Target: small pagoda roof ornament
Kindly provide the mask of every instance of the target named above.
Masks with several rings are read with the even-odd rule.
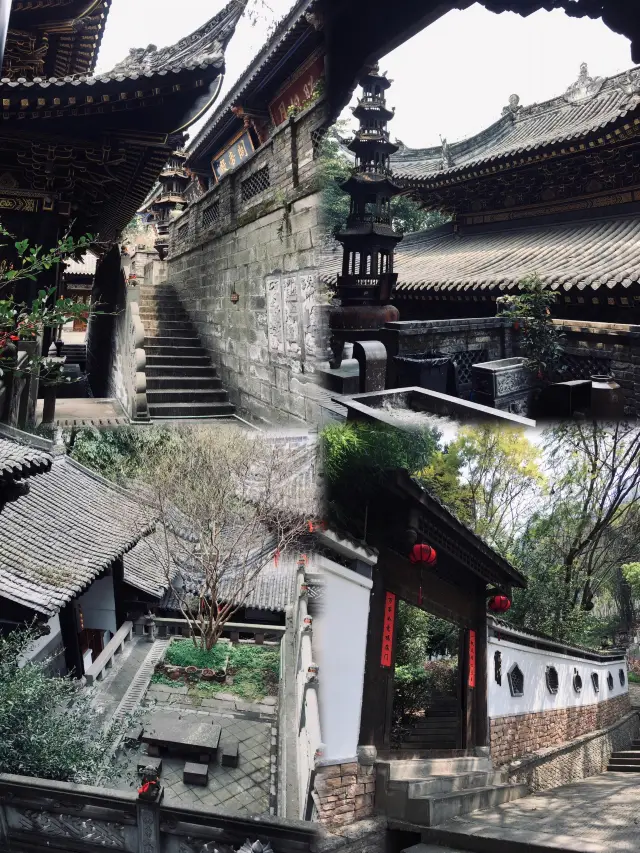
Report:
[[[566,91],[564,95],[564,100],[571,104],[580,104],[591,100],[597,96],[605,83],[605,79],[601,77],[593,78],[589,76],[587,63],[583,62],[580,67],[580,73],[578,78]]]
[[[619,89],[625,94],[630,97],[640,98],[640,69],[631,70],[630,68],[626,73],[619,85]]]
[[[451,168],[454,164],[453,157],[451,153],[449,145],[446,138],[440,136],[441,144],[442,148],[441,152],[442,162],[442,168]]]
[[[503,108],[502,112],[502,116],[511,116],[515,118],[518,114],[523,108],[520,102],[520,96],[516,94],[509,95],[508,105]]]

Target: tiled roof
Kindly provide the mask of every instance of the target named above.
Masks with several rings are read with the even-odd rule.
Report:
[[[526,276],[537,273],[546,285],[555,290],[595,290],[619,285],[626,288],[640,280],[640,216],[629,216],[597,220],[565,222],[557,224],[520,227],[505,225],[501,230],[493,230],[484,226],[472,226],[455,234],[450,224],[431,230],[407,235],[396,250],[394,268],[398,275],[397,294],[407,295],[414,292],[497,289],[508,291]],[[327,283],[334,282],[341,265],[341,247],[326,257],[322,278]]]
[[[394,177],[399,180],[431,182],[445,176],[453,178],[458,173],[499,158],[522,155],[544,146],[581,140],[589,134],[601,132],[624,119],[628,121],[640,117],[640,69],[633,70],[608,78],[590,78],[591,93],[582,97],[570,88],[565,94],[545,102],[524,107],[516,105],[514,111],[506,106],[504,115],[487,129],[476,135],[460,142],[450,143],[444,151],[442,146],[423,149],[401,148],[391,159]]]
[[[64,275],[78,275],[91,276],[95,275],[97,263],[97,256],[88,251],[81,260],[72,259],[65,262],[64,267]]]
[[[0,483],[32,476],[45,471],[51,467],[52,461],[52,456],[46,452],[8,440],[0,436]]]
[[[168,581],[167,573],[174,584],[184,586],[186,592],[198,593],[197,569],[178,564],[175,543],[169,543],[169,572],[167,572],[167,553],[163,530],[159,530],[142,540],[124,556],[124,578],[126,583],[161,600],[161,606],[166,609],[178,609],[178,603]],[[261,570],[249,595],[242,598],[242,606],[281,612],[293,600],[297,564],[295,560],[282,557],[277,564],[272,560]],[[230,568],[220,573],[219,596],[222,601],[234,588],[234,571]],[[256,564],[266,561],[278,542],[274,536],[264,542],[252,555]],[[246,571],[244,565],[241,570]]]
[[[282,18],[262,50],[252,61],[204,126],[189,145],[188,154],[190,158],[201,154],[209,139],[214,136],[224,119],[228,118],[231,108],[250,92],[258,78],[282,57],[289,45],[289,41],[302,30],[311,29],[311,24],[304,18],[317,4],[317,0],[299,0],[286,16]]]
[[[29,481],[29,492],[6,504],[0,511],[0,595],[48,616],[55,614],[64,604],[81,592],[110,565],[138,542],[153,526],[153,519],[125,490],[117,487],[65,456],[55,459],[49,471],[34,475]]]

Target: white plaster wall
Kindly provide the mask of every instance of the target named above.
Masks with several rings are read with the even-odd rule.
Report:
[[[628,689],[626,661],[603,664],[553,652],[528,648],[509,641],[490,637],[488,644],[488,715],[492,718],[574,707],[580,707],[599,703],[627,693]],[[512,697],[507,674],[516,662],[524,675],[524,696]],[[558,672],[559,686],[557,694],[551,694],[547,688],[545,675],[547,666],[554,666]],[[494,654],[498,649],[502,655],[502,686],[496,683],[494,671]],[[575,693],[573,686],[573,676],[577,668],[583,682],[581,694]],[[596,694],[591,678],[593,672],[599,673],[600,691]],[[608,672],[612,674],[614,683],[613,690],[609,689],[606,682]],[[625,684],[621,686],[619,676],[620,667],[625,671]]]
[[[335,763],[355,759],[358,747],[370,596],[372,581],[322,556],[317,560],[324,577],[324,604],[321,613],[314,620],[314,654],[319,655],[320,713],[322,737],[324,746],[323,763]]]
[[[50,629],[50,633],[37,638],[30,647],[25,655],[19,660],[19,666],[22,667],[28,662],[32,660],[50,643],[61,634],[59,616],[56,614],[49,619],[47,623]]]
[[[82,609],[84,628],[109,631],[114,635],[117,630],[114,593],[113,586],[113,578],[109,575],[94,581],[86,592],[77,599],[77,604]]]

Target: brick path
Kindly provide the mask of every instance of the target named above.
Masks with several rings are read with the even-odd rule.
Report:
[[[456,836],[462,848],[461,836],[466,837],[466,849],[490,849],[486,842],[471,847],[469,837],[497,840],[495,850],[523,851],[545,849],[574,853],[636,853],[640,847],[640,774],[607,772],[576,783],[533,795],[496,808],[487,812],[479,812],[458,818],[427,831],[422,839],[456,847]]]

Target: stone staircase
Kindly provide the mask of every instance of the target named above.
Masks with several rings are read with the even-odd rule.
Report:
[[[525,796],[529,793],[528,785],[506,783],[501,772],[493,769],[491,758],[462,757],[381,761],[377,761],[376,810],[396,822],[427,827],[436,826],[460,815],[491,808]]]
[[[640,740],[633,740],[632,746],[629,750],[612,752],[607,767],[607,771],[640,773]]]
[[[148,410],[151,419],[206,419],[232,416],[235,411],[207,354],[173,287],[167,283],[156,286],[142,285],[140,289],[140,315],[145,331],[145,342]]]
[[[411,728],[403,733],[400,744],[400,749],[429,750],[452,750],[458,747],[458,737],[461,722],[460,701],[455,697],[438,697],[433,706],[426,711],[424,717],[418,718]]]

